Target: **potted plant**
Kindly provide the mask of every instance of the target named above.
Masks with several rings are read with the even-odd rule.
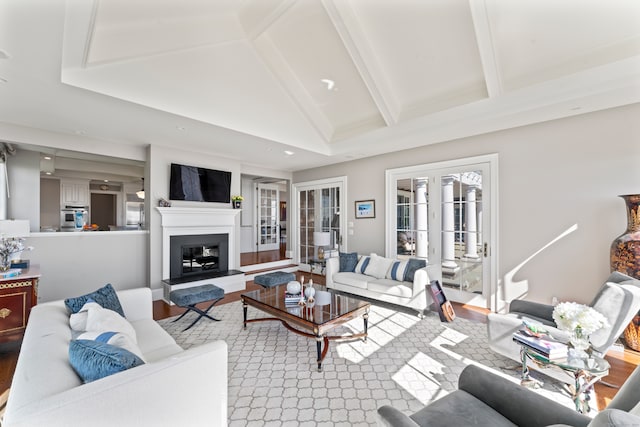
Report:
[[[243,196],[239,195],[235,195],[231,197],[232,203],[234,209],[238,209],[241,208],[241,203],[244,199]]]

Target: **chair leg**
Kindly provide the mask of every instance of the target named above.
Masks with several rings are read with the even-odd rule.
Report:
[[[187,311],[181,316],[175,321],[177,321],[183,316],[190,311],[193,311],[199,314],[199,315],[188,327],[183,330],[183,332],[189,329],[193,326],[203,317],[216,321],[220,321],[220,319],[217,319],[209,315],[208,313],[216,303],[224,298],[220,298],[216,300],[214,300],[204,311],[195,306],[195,304],[187,307]]]

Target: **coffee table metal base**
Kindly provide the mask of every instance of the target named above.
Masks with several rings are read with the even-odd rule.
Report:
[[[317,354],[317,366],[318,372],[322,372],[322,363],[328,351],[330,341],[347,341],[362,338],[364,342],[366,342],[368,333],[368,308],[362,315],[364,323],[364,332],[343,336],[332,336],[325,334],[323,334],[315,327],[313,333],[306,332],[295,328],[288,324],[285,320],[274,317],[270,317],[251,319],[247,319],[247,311],[248,305],[243,302],[243,309],[244,323],[243,328],[246,329],[248,323],[266,321],[280,321],[284,326],[288,330],[299,335],[314,339],[316,340]]]

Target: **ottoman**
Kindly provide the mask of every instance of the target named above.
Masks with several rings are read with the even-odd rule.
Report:
[[[290,282],[295,280],[295,274],[287,272],[278,271],[273,272],[255,276],[254,283],[259,285],[265,288],[269,288],[273,287]]]
[[[183,332],[190,328],[203,317],[205,317],[211,320],[219,321],[208,314],[212,307],[219,301],[224,298],[224,290],[212,284],[203,285],[175,290],[170,293],[170,300],[176,305],[187,309],[181,316],[174,320],[174,322],[178,321],[188,313],[192,311],[200,314]],[[195,305],[207,301],[213,301],[204,311],[200,309]]]

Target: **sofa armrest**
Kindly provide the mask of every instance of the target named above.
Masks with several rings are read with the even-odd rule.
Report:
[[[333,275],[339,271],[339,257],[331,257],[326,260],[325,273],[325,285],[327,288],[331,288],[333,284]]]
[[[133,321],[153,318],[153,305],[151,288],[146,287],[134,288],[136,289],[122,290],[117,292],[118,298],[123,308],[126,317],[129,321]]]
[[[459,389],[471,394],[517,425],[534,425],[547,426],[553,424],[566,424],[577,427],[582,426],[587,426],[592,419],[577,412],[573,409],[561,405],[552,401],[545,397],[525,388],[514,382],[474,365],[469,365],[462,372],[459,378]]]
[[[419,427],[419,425],[411,419],[411,418],[392,406],[386,405],[381,407],[377,411],[378,416],[377,419],[377,425],[381,427]]]
[[[548,326],[555,326],[555,322],[552,315],[555,306],[530,301],[524,300],[514,300],[510,302],[509,311],[511,313],[523,314],[527,316],[535,319]]]
[[[422,268],[415,271],[413,285],[412,294],[414,298],[418,296],[425,295],[422,297],[426,298],[426,304],[427,308],[431,307],[433,300],[430,293],[426,291],[426,287],[430,282],[430,277],[428,272],[429,266]]]
[[[179,425],[200,426],[227,426],[227,344],[221,340],[194,347],[160,361],[146,364],[66,391],[22,407],[5,415],[3,427],[33,426],[68,427],[134,425],[138,426]]]

